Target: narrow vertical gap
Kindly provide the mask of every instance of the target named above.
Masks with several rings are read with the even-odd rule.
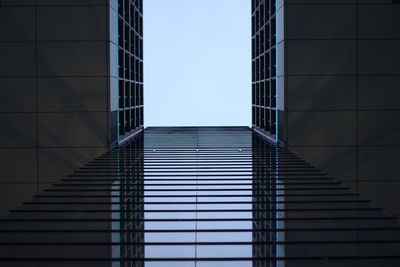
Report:
[[[355,116],[356,122],[355,128],[356,140],[355,148],[356,158],[356,191],[359,195],[359,146],[359,108],[358,101],[359,95],[359,39],[359,0],[356,0],[356,14],[355,18],[356,20],[355,24],[356,30],[356,68],[355,72],[356,76],[356,94],[355,104],[356,112]],[[356,223],[357,221],[357,230],[360,226],[359,216],[360,208],[360,204],[361,203],[357,202],[357,215],[356,213],[357,218]],[[357,261],[356,265],[359,266],[359,247],[360,246],[356,245],[356,251]],[[356,231],[356,242],[359,243],[359,231]]]
[[[196,217],[195,226],[195,267],[197,267],[197,247],[198,249],[197,242],[197,238],[198,232],[197,234],[198,224],[197,220],[198,218],[198,211],[197,213],[198,207],[198,190],[197,192],[198,186],[198,177],[199,151],[199,131],[197,128],[196,135],[196,202],[196,208],[195,219]]]
[[[110,140],[110,132],[111,126],[110,128],[109,118],[111,113],[110,108],[110,96],[111,98],[110,91],[111,74],[110,69],[110,55],[111,57],[110,51],[111,47],[110,40],[110,15],[109,17],[110,11],[110,4],[111,3],[107,2],[105,10],[106,14],[106,23],[104,26],[106,27],[106,31],[107,35],[105,44],[107,53],[106,57],[107,75],[107,87],[106,85],[107,91],[107,102],[106,107],[107,111],[106,120],[107,142],[107,148],[111,148],[112,142],[112,140]]]
[[[36,122],[36,191],[38,195],[40,190],[39,165],[39,117],[38,84],[38,35],[37,33],[38,29],[37,25],[38,15],[37,0],[35,0],[34,5],[35,14],[34,19],[34,24],[35,46],[35,88]],[[38,243],[40,242],[39,225],[39,199],[36,199],[36,227],[36,238]],[[41,246],[36,246],[37,248],[38,257],[40,258],[41,252]],[[38,265],[39,266],[41,265],[39,260]]]
[[[116,31],[117,38],[116,39],[117,46],[116,50],[116,64],[117,70],[116,74],[117,78],[117,90],[118,94],[117,95],[116,120],[116,124],[117,146],[119,146],[120,140],[120,96],[121,98],[120,91],[120,62],[120,53],[119,49],[120,41],[119,17],[120,11],[120,7],[121,3],[120,0],[116,0],[117,2]]]
[[[358,186],[359,178],[359,173],[358,168],[359,162],[358,157],[359,159],[359,139],[359,103],[358,105],[359,99],[358,101],[359,95],[359,43],[359,35],[358,31],[359,25],[358,26],[359,14],[359,0],[357,0],[356,5],[356,89],[356,97],[355,101],[356,115],[356,125],[355,129],[356,137],[356,189],[358,194],[359,192],[359,184]]]
[[[287,73],[288,60],[286,54],[288,50],[287,31],[286,23],[287,13],[287,9],[288,9],[285,2],[284,3],[284,11],[283,26],[282,24],[284,34],[283,39],[284,55],[283,53],[284,60],[283,58],[284,64],[283,68],[284,82],[284,86],[283,90],[285,90],[288,88],[288,71]],[[284,143],[288,145],[289,144],[288,135],[288,111],[286,110],[286,106],[288,102],[289,94],[284,91],[283,91],[284,95],[284,101],[283,106],[284,104],[284,115],[285,119],[284,124],[284,133],[282,138]]]
[[[276,81],[275,83],[276,87],[275,90],[275,111],[276,109],[275,118],[275,141],[278,145],[279,139],[279,88],[279,81],[278,66],[279,61],[278,38],[279,29],[278,31],[279,26],[278,11],[278,4],[276,0],[272,0],[275,4],[275,52],[276,50],[275,59],[275,72],[276,76],[275,77]]]

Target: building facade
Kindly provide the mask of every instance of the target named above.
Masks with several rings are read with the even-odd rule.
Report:
[[[387,214],[324,173],[289,151],[270,142],[247,127],[149,127],[120,147],[108,151],[77,170],[69,177],[55,184],[0,218],[0,265],[10,267],[18,266],[31,267],[73,266],[130,267],[154,266],[173,267],[205,267],[222,266],[245,267],[290,267],[301,266],[312,267],[349,266],[398,266],[400,261],[398,236],[400,231],[398,218]]]
[[[386,195],[395,196],[399,185],[395,170],[397,163],[394,159],[398,149],[397,123],[398,107],[396,98],[400,72],[398,64],[399,6],[395,1],[289,1],[253,0],[252,7],[253,129],[285,144],[292,150],[363,195],[386,207],[393,214],[399,215],[399,209]],[[3,123],[0,152],[2,159],[1,173],[4,210],[53,183],[87,161],[128,138],[143,128],[143,1],[90,1],[2,0],[1,5],[1,63],[0,92],[3,103],[0,116]],[[21,192],[8,196],[7,192]]]
[[[253,131],[246,127],[150,127],[143,132],[143,0],[1,0],[0,5],[0,74],[1,122],[0,145],[1,211],[0,228],[0,266],[52,266],[56,264],[78,266],[219,266],[223,263],[234,266],[399,266],[398,181],[396,176],[397,152],[399,146],[397,88],[400,72],[398,45],[400,36],[400,6],[397,1],[372,0],[256,0],[252,2]],[[367,198],[387,210],[374,207]]]
[[[400,6],[397,1],[387,0],[290,0],[282,1],[253,1],[253,128],[284,144],[292,151],[352,188],[356,192],[386,208],[392,214],[400,216],[398,193],[400,185],[396,172],[396,167],[399,162],[396,157],[399,147],[399,122],[398,86],[400,82],[400,54],[398,50],[400,33]],[[271,72],[272,59],[276,52],[276,72]],[[273,25],[276,25],[276,36],[271,34]],[[275,127],[271,127],[274,121],[278,122]],[[277,117],[273,120],[276,109]],[[276,100],[270,97],[276,95]]]
[[[0,96],[2,103],[0,110],[1,126],[0,152],[1,158],[0,175],[2,185],[0,191],[2,205],[0,210],[5,211],[71,173],[73,170],[122,142],[143,128],[143,32],[142,1],[117,1],[95,0],[86,1],[42,0],[2,0],[0,8]]]

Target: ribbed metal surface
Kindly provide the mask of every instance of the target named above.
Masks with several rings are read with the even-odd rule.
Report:
[[[13,211],[0,221],[0,266],[231,266],[400,266],[400,229],[397,218],[390,216],[353,193],[339,183],[288,151],[273,146],[246,128],[147,128],[143,134],[123,147],[108,152]]]

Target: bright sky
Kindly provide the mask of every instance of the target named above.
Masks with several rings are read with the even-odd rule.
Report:
[[[144,82],[145,126],[249,126],[251,122],[251,0],[144,0]]]

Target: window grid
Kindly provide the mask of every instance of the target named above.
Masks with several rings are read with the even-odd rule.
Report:
[[[252,126],[265,131],[271,135],[276,137],[276,48],[276,0],[253,0],[252,3]]]
[[[143,0],[118,0],[118,66],[119,88],[119,136],[127,136],[134,132],[143,126],[143,17],[142,13],[143,7]]]

